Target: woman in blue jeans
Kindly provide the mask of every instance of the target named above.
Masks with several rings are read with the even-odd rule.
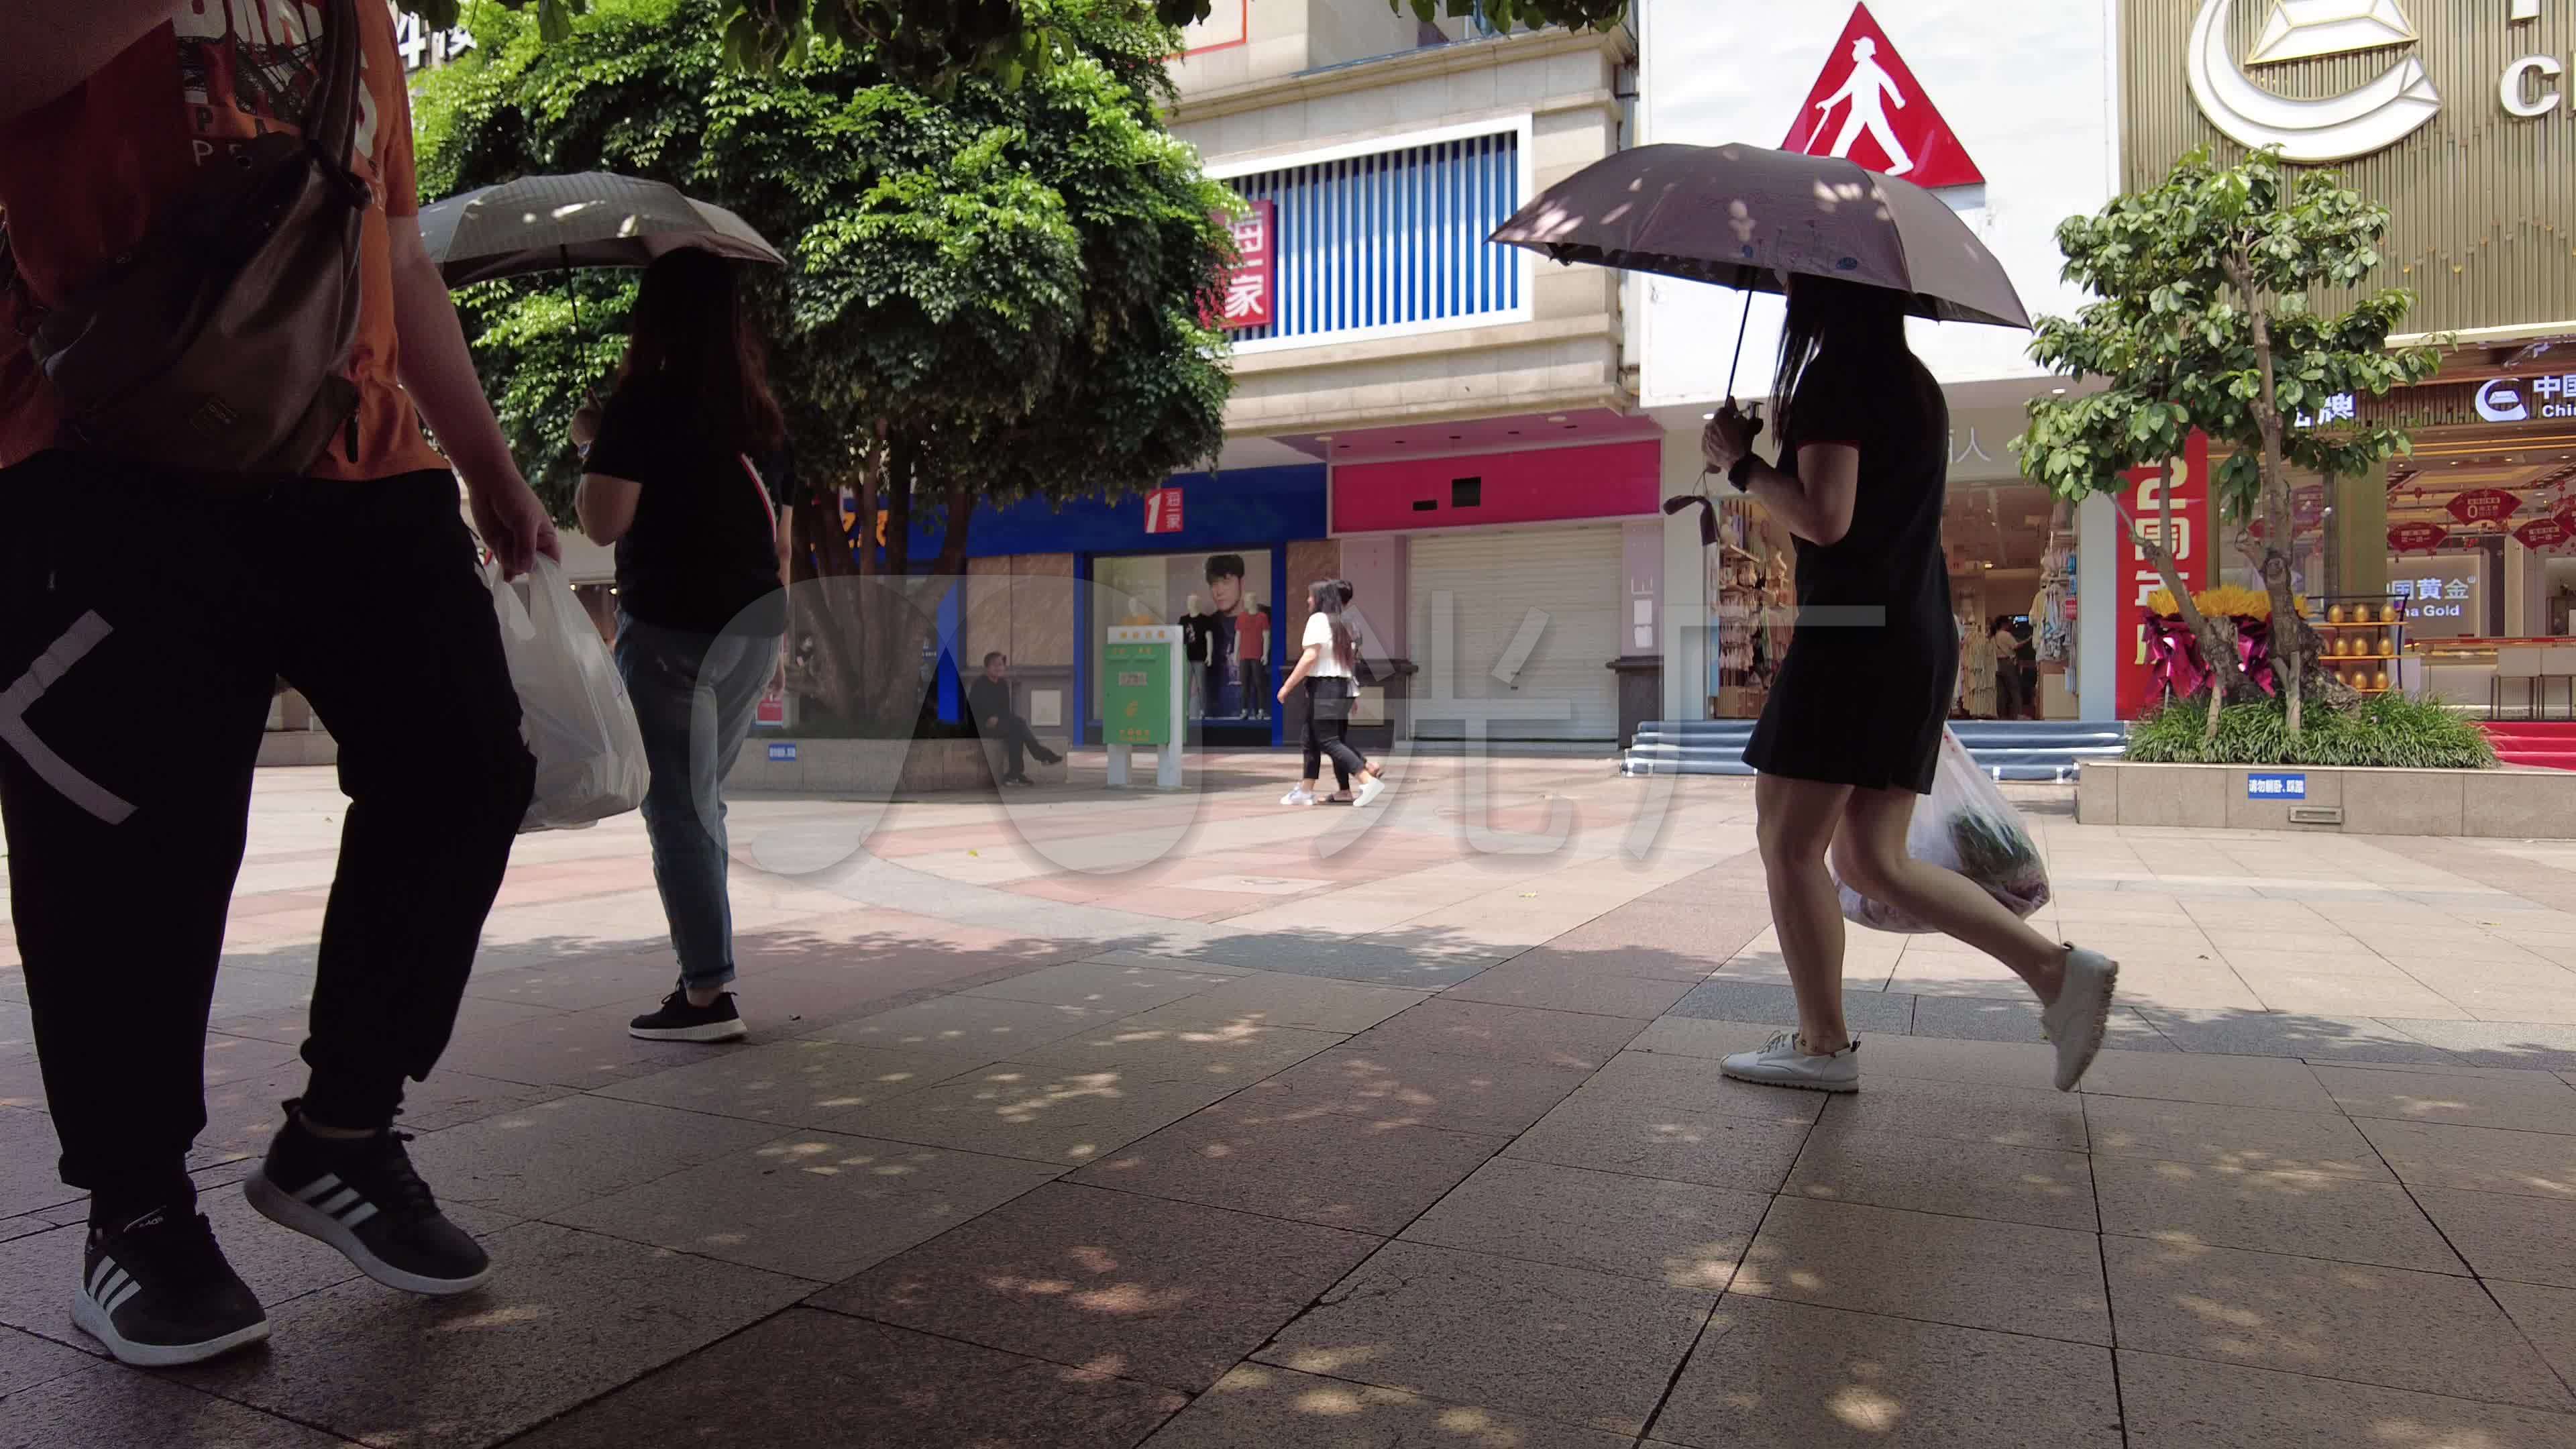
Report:
[[[589,538],[615,547],[620,615],[615,654],[641,728],[652,776],[642,811],[679,966],[679,988],[629,1028],[639,1038],[709,1042],[737,1039],[748,1034],[728,986],[734,979],[722,784],[750,730],[757,703],[776,666],[786,620],[775,507],[753,459],[783,456],[783,416],[765,381],[762,349],[743,308],[734,265],[700,250],[680,250],[659,258],[644,272],[627,349],[585,455],[576,511]]]

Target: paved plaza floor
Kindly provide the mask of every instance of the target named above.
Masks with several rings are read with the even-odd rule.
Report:
[[[84,1209],[58,1182],[15,955],[0,960],[0,1446],[617,1449],[652,1445],[941,1449],[1782,1449],[1850,1445],[2175,1449],[2568,1449],[2576,1415],[2576,845],[2085,828],[2058,789],[2022,791],[2057,887],[2038,925],[2125,962],[2112,1042],[2080,1094],[2051,1092],[2033,1003],[1998,966],[1945,940],[1853,932],[1849,988],[1865,1089],[1836,1100],[1722,1081],[1714,1061],[1792,1019],[1740,781],[1614,779],[1601,761],[1403,761],[1384,809],[1280,809],[1287,757],[1215,758],[1185,796],[1049,790],[892,803],[745,798],[732,811],[742,1000],[752,1040],[718,1048],[630,1040],[624,1024],[673,974],[638,822],[523,839],[444,1065],[408,1107],[415,1161],[500,1267],[488,1290],[438,1303],[401,1296],[250,1211],[235,1191],[302,1082],[295,1062],[342,802],[329,771],[264,771],[216,1002],[198,1172],[208,1213],[275,1324],[270,1346],[193,1370],[147,1375],[108,1362],[68,1322]]]

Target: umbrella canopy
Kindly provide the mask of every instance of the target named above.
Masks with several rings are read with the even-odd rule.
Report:
[[[1622,150],[1546,190],[1494,233],[1492,240],[1537,250],[1557,260],[1655,273],[1747,290],[1780,291],[1779,273],[1826,276],[1911,294],[1914,312],[1930,319],[2029,328],[2031,322],[2002,265],[1946,203],[1918,186],[1867,170],[1850,161],[1744,145],[1704,146],[1662,144]]]
[[[641,268],[668,251],[691,248],[782,267],[785,259],[740,217],[722,207],[692,199],[665,183],[603,172],[531,176],[451,197],[422,209],[419,219],[427,251],[450,286],[540,271],[577,268]]]

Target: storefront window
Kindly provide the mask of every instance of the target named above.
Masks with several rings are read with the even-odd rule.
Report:
[[[2078,714],[2074,613],[2070,605],[2076,564],[2074,513],[2042,488],[2025,484],[1954,484],[1943,517],[1943,541],[1960,644],[1960,676],[1953,714],[1972,719],[2072,719]]]
[[[1093,565],[1095,595],[1091,649],[1091,710],[1097,719],[1105,697],[1105,651],[1108,628],[1123,625],[1179,625],[1184,632],[1188,718],[1198,722],[1266,724],[1275,708],[1272,637],[1279,596],[1269,548],[1248,548],[1239,552],[1203,552],[1098,558]]]

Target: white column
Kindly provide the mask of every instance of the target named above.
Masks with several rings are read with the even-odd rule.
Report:
[[[1707,569],[1700,537],[1697,509],[1664,518],[1661,628],[1664,662],[1662,675],[1663,717],[1674,722],[1708,718]],[[1702,464],[1696,432],[1665,434],[1662,497],[1684,496],[1697,492]]]
[[[2118,601],[2125,541],[2112,497],[2097,493],[2084,500],[2077,510],[2077,624],[2075,641],[2080,720],[2108,722],[2117,719],[2116,690],[2120,651],[2117,633]]]

